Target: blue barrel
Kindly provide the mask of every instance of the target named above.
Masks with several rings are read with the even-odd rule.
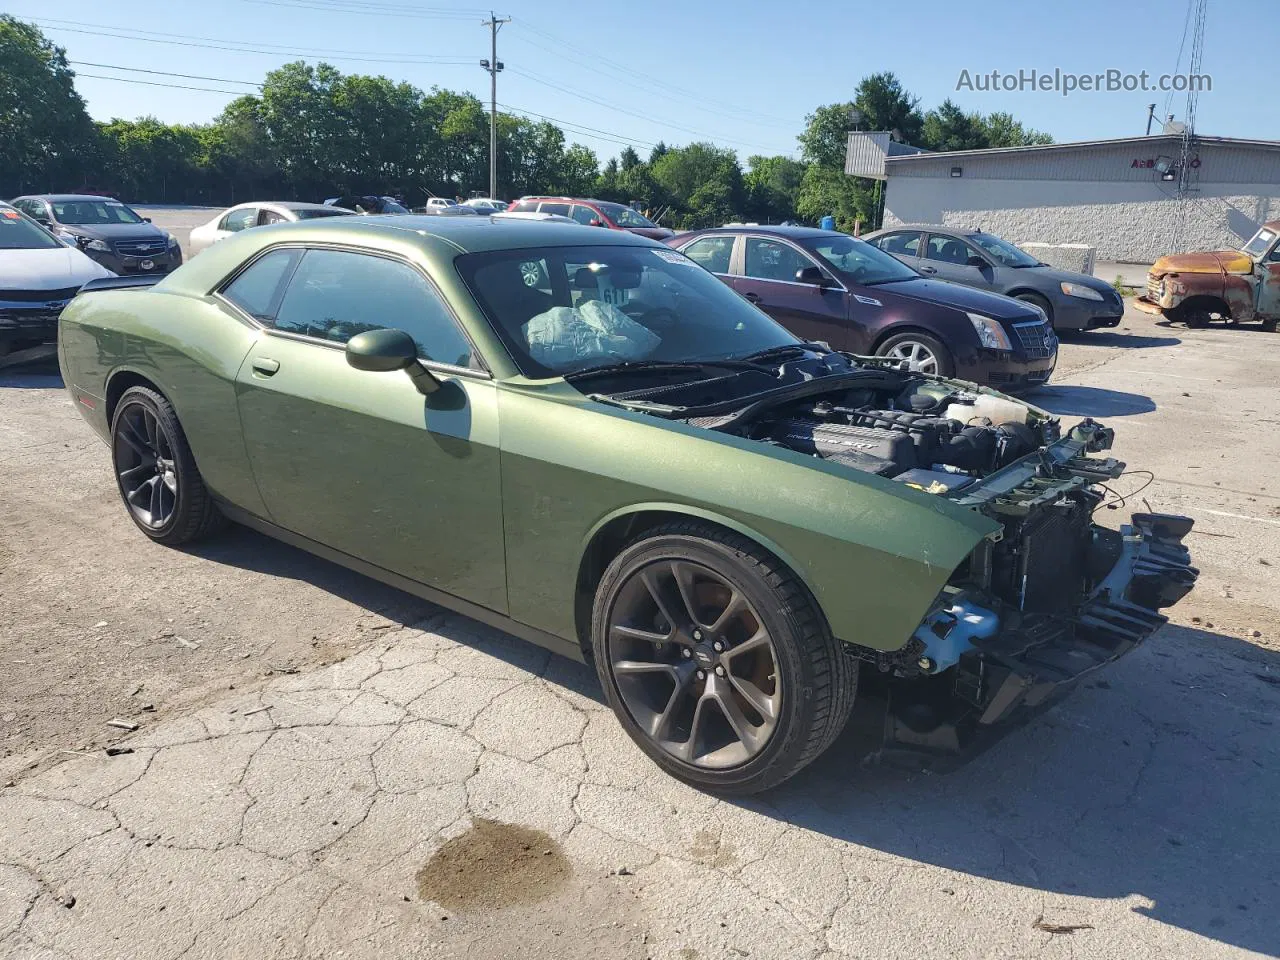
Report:
[[[824,230],[834,231],[836,226],[834,217],[831,215],[824,215],[820,221],[820,228]]]

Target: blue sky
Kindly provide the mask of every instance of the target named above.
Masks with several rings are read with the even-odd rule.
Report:
[[[927,108],[950,96],[967,109],[1007,112],[1063,141],[1142,134],[1150,101],[1161,115],[1167,94],[1142,92],[1086,93],[956,91],[959,74],[1056,69],[1082,74],[1110,70],[1173,73],[1186,14],[1184,2],[1076,0],[1069,7],[1010,0],[915,0],[911,3],[747,2],[648,0],[642,3],[513,0],[495,12],[515,18],[499,34],[500,103],[575,125],[568,138],[587,144],[604,160],[629,140],[644,153],[653,142],[683,143],[702,138],[736,149],[743,159],[754,153],[794,154],[804,116],[817,105],[849,99],[859,79],[869,72],[892,69]],[[4,11],[35,22],[68,51],[78,73],[252,93],[253,86],[118,70],[122,67],[259,83],[267,70],[294,59],[327,60],[345,72],[378,73],[421,86],[469,90],[488,101],[488,77],[477,63],[489,53],[489,33],[480,23],[486,12],[459,0],[228,0],[104,3],[97,0],[6,0]],[[1280,49],[1280,17],[1275,0],[1210,0],[1202,70],[1213,77],[1213,90],[1200,95],[1197,128],[1203,134],[1280,140],[1280,99],[1274,95],[1266,52]],[[80,76],[78,86],[96,119],[151,115],[170,122],[203,122],[215,116],[234,94],[169,88]],[[1168,109],[1181,117],[1186,94],[1173,94]]]

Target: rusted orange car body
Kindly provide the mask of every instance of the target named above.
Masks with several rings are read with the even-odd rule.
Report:
[[[1280,220],[1265,223],[1243,249],[1169,255],[1156,260],[1148,273],[1146,294],[1135,301],[1135,307],[1145,312],[1184,322],[1189,326],[1203,326],[1216,319],[1238,322],[1256,321],[1274,329],[1280,317]]]

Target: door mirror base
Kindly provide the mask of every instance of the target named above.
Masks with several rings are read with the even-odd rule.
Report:
[[[821,288],[825,288],[833,285],[832,279],[823,272],[819,267],[814,266],[810,266],[801,269],[796,272],[795,277],[796,282],[815,285]]]
[[[972,267],[983,268],[988,266],[987,262],[981,257],[976,255],[972,255],[967,258],[966,265]]]
[[[410,378],[419,392],[425,396],[440,390],[441,383],[420,361],[417,354],[417,347],[411,336],[403,331],[394,329],[380,329],[362,333],[352,337],[346,344],[345,353],[348,364],[356,369],[374,372],[404,371]]]

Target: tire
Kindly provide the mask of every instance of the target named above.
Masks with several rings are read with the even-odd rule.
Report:
[[[1031,304],[1039,308],[1044,314],[1048,323],[1050,328],[1054,328],[1053,311],[1051,304],[1046,298],[1038,294],[1031,292],[1024,292],[1016,295],[1015,299]]]
[[[771,554],[741,536],[695,521],[680,521],[655,528],[627,546],[610,562],[595,593],[591,633],[594,660],[606,698],[629,736],[662,770],[697,788],[728,794],[754,794],[783,783],[820,755],[844,729],[856,694],[859,664],[831,634],[822,613],[802,582]],[[737,734],[743,724],[749,735]]]
[[[875,355],[887,357],[897,356],[901,358],[910,360],[912,356],[920,356],[922,361],[919,368],[922,372],[931,373],[946,377],[953,376],[955,371],[954,360],[950,351],[945,345],[933,336],[923,333],[911,331],[893,335],[880,344]],[[932,363],[923,359],[924,352],[932,356]],[[917,369],[913,362],[912,370]]]
[[[114,409],[111,425],[112,461],[119,493],[127,511],[139,529],[154,541],[169,546],[178,546],[206,536],[225,525],[225,519],[214,503],[202,479],[174,410],[164,397],[152,389],[136,386],[125,391]]]

